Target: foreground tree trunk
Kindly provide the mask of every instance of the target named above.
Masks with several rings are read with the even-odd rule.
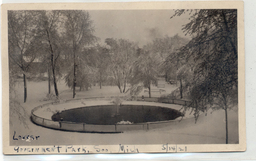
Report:
[[[76,70],[75,59],[74,61],[74,72],[73,85],[73,98],[75,98],[76,94],[75,87],[76,89]]]
[[[51,84],[50,71],[49,66],[48,69],[48,94],[52,93],[51,92]]]
[[[228,110],[227,112],[228,109],[227,96],[226,92],[223,92],[222,95],[223,102],[225,114],[225,123],[226,137],[226,144],[228,144]]]
[[[183,89],[182,84],[182,80],[180,78],[180,96],[181,100],[183,97],[183,93],[181,92],[183,91],[182,87]]]
[[[56,79],[55,70],[56,61],[57,57],[54,61],[54,51],[50,37],[49,31],[47,29],[46,31],[48,39],[48,42],[50,47],[51,55],[51,60],[50,58],[51,62],[51,66],[52,70],[53,81],[55,93],[56,97],[60,96],[59,95],[57,87]],[[50,92],[50,88],[49,86],[49,90]]]
[[[59,93],[58,92],[56,80],[55,69],[55,63],[53,59],[53,52],[51,55],[52,68],[53,80],[53,81],[55,93],[55,94],[58,99]]]
[[[228,144],[228,120],[227,107],[225,107],[225,116],[226,130],[226,144]]]
[[[57,98],[58,98],[59,95],[57,85],[55,73],[54,67],[53,69],[53,80],[55,93]]]
[[[24,88],[24,104],[26,102],[27,98],[27,89],[26,76],[24,72],[23,74]]]
[[[52,64],[52,71],[53,83],[55,94],[57,98],[59,97],[59,93],[56,80],[55,69],[55,63],[57,62],[54,62],[53,57],[53,52],[52,54],[51,60]]]

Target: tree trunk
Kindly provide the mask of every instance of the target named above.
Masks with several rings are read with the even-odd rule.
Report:
[[[124,82],[123,94],[124,92],[125,94],[126,86],[126,82]]]
[[[74,61],[74,72],[73,85],[73,98],[75,98],[76,92],[75,90],[76,86],[76,70],[75,59]]]
[[[182,100],[183,97],[183,95],[182,90],[183,92],[182,85],[182,80],[180,78],[180,97]]]
[[[102,88],[102,76],[101,75],[102,75],[100,71],[100,88],[101,90]]]
[[[51,83],[50,70],[48,66],[48,92],[50,95],[51,91]]]
[[[55,74],[55,70],[53,68],[53,78],[54,88],[56,96],[57,98],[59,95],[57,87],[57,84]]]
[[[55,65],[56,61],[55,63],[56,59],[54,62],[54,53],[53,55],[54,51],[51,43],[49,32],[50,31],[46,30],[47,35],[49,44],[50,45],[51,53],[51,64],[53,77],[53,81],[55,93],[56,97],[60,96],[59,95],[57,87],[56,79],[55,72]]]
[[[149,91],[149,98],[151,98],[151,88],[150,83],[148,87]]]
[[[24,88],[24,104],[26,102],[27,98],[27,89],[26,76],[24,72],[23,74]]]
[[[222,94],[223,102],[225,113],[225,122],[226,136],[226,144],[228,144],[228,114],[227,110],[228,110],[227,100],[227,96],[226,92],[223,92]]]
[[[53,80],[54,88],[56,97],[58,98],[59,95],[57,87],[56,79],[55,70],[55,66],[53,60],[53,53],[52,55],[52,59],[51,57],[52,64],[52,68]]]
[[[122,89],[119,85],[118,87],[120,91],[120,93],[122,93]]]
[[[168,74],[166,70],[165,75],[165,81],[168,82]]]
[[[122,88],[120,82],[118,81],[117,85],[120,91],[121,94],[122,92]]]
[[[225,106],[225,116],[226,130],[226,144],[228,144],[228,119],[227,110],[227,106]]]

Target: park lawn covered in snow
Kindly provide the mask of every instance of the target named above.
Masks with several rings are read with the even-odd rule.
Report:
[[[189,124],[186,124],[182,121],[174,127],[167,126],[162,128],[154,129],[147,131],[129,131],[122,133],[107,134],[95,133],[85,133],[61,131],[50,129],[33,124],[30,120],[30,114],[32,109],[37,106],[50,102],[52,100],[46,100],[47,90],[48,90],[47,81],[41,82],[36,82],[28,81],[28,99],[26,103],[22,103],[21,104],[25,109],[27,114],[26,121],[27,127],[22,124],[16,116],[11,116],[10,135],[10,145],[67,145],[71,144],[76,145],[94,145],[101,144],[99,145],[110,144],[163,144],[167,143],[174,144],[225,144],[225,119],[224,110],[215,111],[211,114],[208,110],[207,116],[204,114],[201,115],[196,123],[193,118]],[[114,96],[120,96],[119,89],[115,86],[104,86],[100,90],[98,86],[94,86],[87,91],[77,91],[76,98],[105,97]],[[228,115],[229,131],[229,143],[238,143],[238,111],[236,107],[235,109],[229,111]],[[67,100],[72,99],[72,90],[67,87],[63,81],[59,81],[58,86],[60,93],[60,99],[63,99]],[[12,140],[15,131],[15,136],[23,136],[28,135],[39,136],[37,140],[29,141],[31,140]],[[22,102],[23,98],[23,89],[22,82],[20,82],[16,89],[17,89],[17,99]],[[177,88],[176,86],[166,84],[166,93],[169,93]],[[140,95],[144,95],[143,91]]]

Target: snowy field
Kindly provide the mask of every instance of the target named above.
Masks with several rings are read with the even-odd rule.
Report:
[[[205,114],[200,116],[196,124],[193,118],[190,123],[185,125],[182,121],[177,124],[175,128],[168,126],[163,128],[148,130],[150,131],[130,131],[122,133],[112,134],[89,133],[69,132],[50,129],[36,125],[31,122],[29,117],[32,109],[37,106],[47,103],[52,101],[45,101],[44,98],[46,98],[48,87],[47,81],[41,82],[32,82],[28,81],[28,98],[26,103],[22,103],[21,104],[25,109],[28,115],[26,119],[27,127],[26,127],[15,117],[11,117],[10,134],[10,145],[68,145],[70,144],[75,145],[95,145],[99,144],[103,145],[112,144],[163,144],[167,143],[174,144],[225,144],[225,119],[224,110],[215,111],[211,114],[209,111],[206,117]],[[87,91],[77,91],[76,98],[102,97],[115,96],[120,95],[119,90],[116,86],[104,86],[100,90],[98,86],[94,86]],[[238,112],[237,108],[233,108],[233,110],[228,111],[229,135],[229,143],[238,143]],[[58,83],[60,95],[60,99],[64,99],[67,100],[72,99],[72,91],[67,87],[63,81]],[[13,140],[12,137],[16,137],[20,136],[24,136],[28,135],[39,136],[37,140],[29,141],[31,140]],[[21,103],[23,98],[23,85],[21,81],[16,88],[17,90],[17,98]],[[176,89],[176,85],[165,84],[166,95],[167,94]],[[143,91],[140,95],[148,96]],[[153,93],[152,96],[160,96],[156,93]]]

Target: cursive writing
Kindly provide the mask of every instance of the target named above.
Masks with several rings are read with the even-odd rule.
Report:
[[[17,136],[16,131],[14,131],[13,138],[13,140],[22,140],[28,142],[30,142],[34,140],[38,140],[40,136],[26,135],[18,135]]]

